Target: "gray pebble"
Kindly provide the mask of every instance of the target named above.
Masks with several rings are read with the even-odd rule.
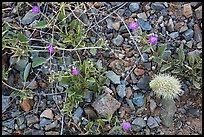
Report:
[[[145,128],[146,127],[146,123],[142,117],[137,117],[133,120],[132,124],[135,125],[140,126],[138,127]]]
[[[188,41],[191,40],[192,36],[193,38],[194,32],[192,29],[189,29],[183,33],[183,36],[187,42]]]
[[[156,10],[161,10],[165,8],[165,7],[162,3],[158,2],[153,2],[151,5],[151,9]]]
[[[177,38],[179,35],[179,33],[177,32],[173,32],[168,35],[173,39]]]
[[[130,11],[135,12],[140,9],[139,4],[141,3],[137,2],[132,2],[129,6]]]
[[[120,76],[119,76],[112,71],[108,71],[106,74],[106,75],[111,81],[112,82],[115,84],[120,84]]]
[[[117,46],[119,46],[124,42],[124,38],[120,35],[117,36],[117,37],[112,40],[113,44]]]
[[[151,127],[151,129],[159,126],[156,120],[151,116],[150,116],[147,121],[147,125],[148,125],[150,129]]]
[[[139,94],[135,93],[134,96],[133,100],[132,98],[134,104],[138,107],[142,107],[144,103],[144,95],[141,93],[137,93]]]

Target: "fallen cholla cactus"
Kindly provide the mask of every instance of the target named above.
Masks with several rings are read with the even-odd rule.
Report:
[[[159,74],[161,75],[156,75],[153,80],[152,79],[150,83],[148,84],[150,84],[150,88],[155,92],[158,97],[163,97],[163,99],[173,99],[182,91],[181,89],[181,85],[179,81],[175,78],[169,75],[165,74]]]

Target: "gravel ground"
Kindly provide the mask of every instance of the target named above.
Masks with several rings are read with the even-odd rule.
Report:
[[[181,84],[184,91],[183,95],[175,99],[176,105],[176,111],[171,125],[168,129],[163,123],[166,123],[161,118],[161,99],[155,97],[155,96],[149,87],[149,83],[153,75],[158,73],[155,63],[147,59],[152,55],[148,52],[142,53],[145,60],[134,63],[139,56],[138,50],[130,37],[130,33],[128,32],[124,23],[129,24],[130,20],[137,20],[141,28],[149,33],[155,33],[159,38],[159,42],[168,44],[167,50],[164,54],[163,58],[169,54],[177,56],[176,48],[183,47],[186,56],[190,54],[197,55],[202,53],[202,2],[137,2],[133,3],[129,2],[87,2],[82,6],[77,6],[71,10],[78,11],[73,14],[69,9],[70,16],[66,19],[69,21],[76,17],[83,22],[86,31],[88,30],[89,41],[95,43],[99,38],[103,38],[108,44],[111,50],[104,51],[98,49],[96,56],[89,53],[82,53],[83,57],[88,57],[97,62],[101,62],[107,70],[107,80],[104,86],[103,92],[100,97],[95,98],[92,91],[89,91],[86,96],[85,103],[74,109],[72,118],[62,114],[63,103],[66,97],[65,87],[57,84],[54,86],[48,82],[49,66],[44,64],[39,74],[37,69],[34,69],[27,85],[34,93],[32,98],[20,102],[20,97],[9,97],[13,90],[2,84],[2,135],[14,135],[18,134],[27,135],[67,135],[86,134],[84,127],[90,119],[94,119],[105,116],[107,114],[111,114],[118,117],[121,121],[125,120],[131,123],[131,129],[125,133],[121,132],[112,133],[116,134],[145,135],[202,135],[202,94],[201,89],[192,89],[192,82],[184,79]],[[24,34],[31,39],[40,39],[40,36],[47,31],[42,29],[40,30],[43,32],[35,31],[31,28],[41,17],[28,12],[32,7],[22,3],[2,2],[2,20],[11,23],[16,27],[24,30]],[[23,89],[23,82],[20,76],[27,63],[27,59],[21,59],[21,62],[13,67],[15,68],[10,71],[6,83],[15,88]],[[52,10],[47,9],[48,4],[53,10],[60,6],[57,2],[52,3],[43,2],[42,9],[48,15],[52,17]],[[9,55],[2,55],[2,64],[8,67],[12,62]],[[65,55],[58,53],[68,62],[78,57],[65,51]],[[56,71],[60,69],[59,60],[57,57],[53,57],[53,64],[52,68]],[[30,57],[45,57],[49,58],[49,54],[45,53],[36,52],[30,54]],[[30,41],[30,45],[35,46],[39,46],[39,41]],[[37,3],[27,3],[34,6]],[[80,5],[75,3],[70,3],[73,5]],[[84,11],[84,7],[89,8]],[[123,79],[127,76],[126,81]],[[107,124],[105,127],[111,126]],[[110,131],[109,127],[106,131]],[[83,13],[80,17],[80,13]]]

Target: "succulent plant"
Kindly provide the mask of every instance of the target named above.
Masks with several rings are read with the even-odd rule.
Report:
[[[167,74],[159,74],[161,75],[156,75],[153,80],[151,80],[149,84],[151,89],[155,92],[158,97],[162,97],[161,96],[165,99],[172,99],[176,97],[182,90],[181,89],[181,85],[179,81],[175,78]]]

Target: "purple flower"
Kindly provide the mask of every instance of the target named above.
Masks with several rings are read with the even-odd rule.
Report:
[[[123,129],[128,130],[131,128],[131,124],[128,122],[123,122],[122,125]]]
[[[54,47],[51,45],[49,45],[48,50],[50,53],[50,54],[54,53]]]
[[[34,13],[39,13],[40,12],[40,8],[37,6],[33,6],[32,11]]]
[[[152,44],[156,44],[158,40],[159,39],[155,36],[151,36],[149,39],[149,42]]]
[[[81,72],[79,70],[75,69],[74,69],[71,71],[72,75],[77,75]]]
[[[139,24],[135,22],[131,22],[129,25],[129,28],[133,30],[138,29],[139,25]]]

